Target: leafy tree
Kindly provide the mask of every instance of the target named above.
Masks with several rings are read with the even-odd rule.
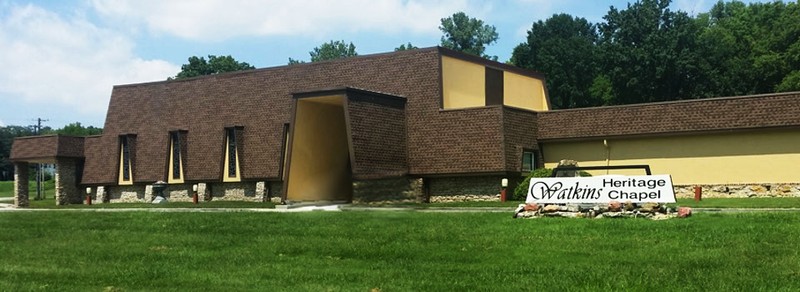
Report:
[[[610,81],[613,93],[609,104],[624,104],[693,98],[697,97],[694,86],[703,81],[697,64],[700,63],[700,55],[696,48],[698,29],[695,21],[683,11],[674,12],[668,9],[670,0],[641,0],[627,6],[627,9],[621,10],[612,7],[604,18],[606,22],[600,24],[600,48],[602,52],[601,68]]]
[[[556,14],[544,21],[539,21],[534,23],[528,33],[527,41],[518,45],[514,50],[511,59],[511,63],[516,66],[536,70],[545,74],[550,98],[554,108],[570,108],[594,106],[601,105],[606,94],[594,95],[590,89],[599,70],[596,60],[598,54],[596,44],[598,36],[595,26],[583,18],[573,17],[567,14]]]
[[[331,40],[330,42],[324,43],[310,51],[311,62],[315,62],[357,56],[356,47],[351,41],[348,45],[344,40],[336,41]],[[302,63],[306,62],[289,58],[289,65]]]
[[[736,95],[798,90],[797,81],[800,70],[800,25],[800,4],[790,2],[752,3],[748,5],[738,1],[726,2],[719,1],[709,12],[699,15],[696,21],[702,30],[700,34],[700,49],[704,58],[703,68],[712,78],[708,79],[705,96]]]
[[[176,75],[174,79],[181,79],[199,76],[216,74],[235,71],[255,69],[255,67],[245,62],[239,62],[229,55],[227,56],[222,56],[208,55],[208,61],[203,57],[191,56],[193,57],[188,58],[188,63],[181,66],[181,71]]]
[[[9,159],[14,138],[25,136],[33,136],[33,131],[31,127],[26,127],[10,125],[4,127],[0,127],[0,180],[12,180],[13,178],[14,168]]]
[[[64,135],[75,136],[86,136],[97,135],[102,134],[102,128],[98,128],[91,126],[86,127],[82,126],[80,122],[76,122],[64,126],[63,128],[55,130],[55,133]]]
[[[444,47],[494,60],[496,61],[498,57],[484,54],[486,46],[496,42],[498,38],[498,34],[494,26],[485,25],[483,21],[475,18],[470,18],[463,12],[458,12],[449,17],[441,19],[441,24],[439,28],[444,34],[441,38],[441,45]]]
[[[402,44],[398,47],[393,50],[395,51],[400,51],[417,49],[419,48],[413,45],[410,42],[406,44]]]

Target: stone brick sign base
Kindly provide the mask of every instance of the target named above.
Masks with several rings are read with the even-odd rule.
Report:
[[[611,202],[608,204],[589,205],[585,204],[550,204],[542,206],[535,204],[520,204],[513,215],[514,218],[522,218],[531,219],[547,217],[586,218],[644,218],[654,220],[661,220],[675,218],[683,218],[691,216],[691,208],[685,207],[673,208],[669,208],[662,204],[652,203],[647,203],[639,205],[630,203]]]

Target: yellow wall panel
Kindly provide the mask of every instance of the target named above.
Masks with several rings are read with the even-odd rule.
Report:
[[[504,74],[504,105],[538,111],[545,111],[549,109],[546,100],[544,86],[542,80],[505,71]]]
[[[546,167],[551,168],[555,167],[560,159],[570,159],[578,161],[579,166],[599,166],[607,164],[606,157],[609,165],[649,164],[654,174],[671,174],[675,184],[726,184],[749,183],[796,183],[800,181],[800,130],[783,130],[779,131],[768,131],[647,138],[608,140],[608,150],[604,147],[602,139],[592,141],[547,143],[542,146]],[[611,174],[643,174],[642,171],[612,171]],[[605,171],[592,171],[593,175],[605,174]]]
[[[476,64],[454,58],[443,56],[442,61],[443,102],[443,109],[452,109],[485,106],[485,70],[483,65]]]
[[[287,199],[291,201],[343,200],[350,200],[352,196],[352,180],[349,159],[349,145],[343,106],[344,95],[298,99],[294,126],[288,182]]]

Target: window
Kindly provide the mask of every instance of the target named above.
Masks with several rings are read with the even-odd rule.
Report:
[[[185,146],[184,139],[185,141],[185,131],[172,131],[169,133],[170,139],[168,169],[168,183],[183,183],[184,169],[183,161]]]
[[[242,127],[230,127],[225,129],[226,136],[225,143],[225,159],[223,173],[223,182],[236,182],[240,181],[241,175],[239,160],[240,156],[239,150],[241,139]]]
[[[529,172],[535,169],[536,165],[535,162],[535,151],[525,150],[523,151],[522,160],[522,167],[521,171],[525,172]]]
[[[132,174],[133,164],[133,147],[135,139],[133,135],[122,135],[119,140],[120,142],[120,150],[119,159],[120,163],[118,181],[119,185],[131,185],[133,182]]]

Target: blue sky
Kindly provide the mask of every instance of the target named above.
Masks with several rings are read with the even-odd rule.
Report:
[[[410,42],[419,48],[439,45],[441,34],[438,28],[441,19],[461,10],[497,28],[500,40],[486,49],[488,54],[498,56],[500,61],[508,60],[514,47],[525,40],[526,32],[533,22],[544,19],[556,13],[565,13],[586,18],[593,23],[599,22],[611,6],[625,8],[628,0],[519,0],[497,1],[447,0],[346,0],[332,1],[310,0],[124,0],[34,1],[0,0],[0,125],[32,125],[36,118],[47,119],[46,125],[56,128],[73,122],[102,127],[113,85],[163,80],[176,74],[189,56],[229,55],[260,68],[285,65],[289,58],[308,60],[310,49],[330,40],[352,41],[361,55],[391,51],[397,46]],[[685,11],[693,15],[708,11],[716,0],[673,0],[671,8]]]

